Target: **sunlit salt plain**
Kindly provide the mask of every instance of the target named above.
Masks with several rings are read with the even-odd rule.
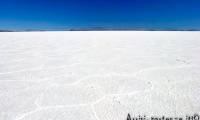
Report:
[[[127,32],[123,31],[120,32],[114,31],[88,32],[32,32],[0,33],[0,120],[45,120],[49,119],[54,120],[126,120],[128,113],[133,117],[146,115],[147,118],[152,116],[181,117],[185,118],[186,115],[193,115],[196,113],[200,114],[200,32],[155,32],[151,31],[147,32],[131,31]]]

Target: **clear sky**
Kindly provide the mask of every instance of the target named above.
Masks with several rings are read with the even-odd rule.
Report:
[[[134,28],[159,29],[175,28],[180,29],[200,29],[200,0],[0,0],[0,29],[15,30],[37,29],[50,30],[65,30],[73,28],[86,28],[101,27],[109,29],[121,28],[134,29]]]

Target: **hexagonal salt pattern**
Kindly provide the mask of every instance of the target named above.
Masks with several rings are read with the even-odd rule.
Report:
[[[200,56],[199,52],[200,48],[200,36],[199,32],[141,32],[126,31],[120,32],[115,31],[88,32],[26,32],[0,33],[0,120],[7,120],[80,120],[126,120],[129,113],[132,116],[146,115],[147,117],[156,116],[160,117],[164,116],[173,117],[197,114],[200,114]]]

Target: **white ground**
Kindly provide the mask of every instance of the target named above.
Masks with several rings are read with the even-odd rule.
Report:
[[[23,32],[19,33],[0,33],[0,120],[48,120],[46,119],[58,120],[126,120],[128,113],[132,116],[145,115],[150,118],[151,116],[182,117],[196,113],[200,114],[200,32],[36,32],[28,33]]]

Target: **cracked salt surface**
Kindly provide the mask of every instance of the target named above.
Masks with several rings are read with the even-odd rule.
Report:
[[[111,31],[107,32],[36,32],[0,33],[0,114],[0,120],[42,120],[46,119],[65,120],[113,120],[125,120],[129,113],[136,116],[140,115],[155,116],[183,117],[188,114],[192,115],[196,113],[200,114],[200,57],[199,53],[200,47],[200,32],[114,32]]]

